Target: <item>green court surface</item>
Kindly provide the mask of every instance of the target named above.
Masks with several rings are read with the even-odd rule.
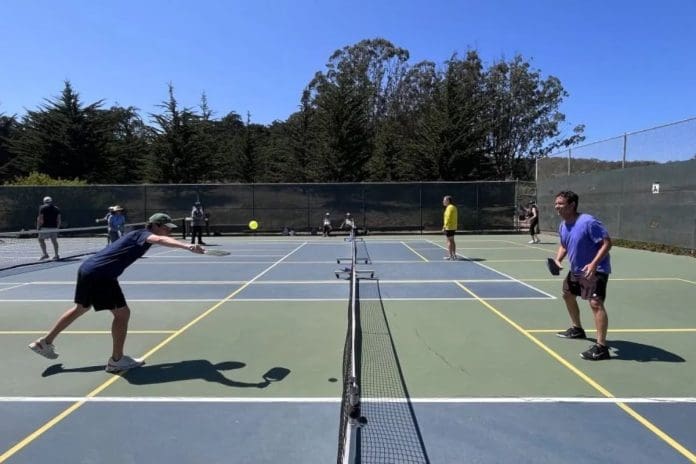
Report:
[[[100,422],[89,422],[94,407],[137,405],[145,411],[162,403],[183,408],[170,413],[187,424],[185,431],[163,424],[152,432],[168,436],[186,433],[186,439],[205,444],[207,462],[334,462],[342,391],[342,367],[349,303],[348,281],[335,278],[336,259],[351,246],[340,237],[214,237],[215,246],[232,252],[229,257],[200,257],[155,246],[120,278],[132,312],[126,352],[146,359],[146,366],[121,375],[106,374],[103,367],[110,352],[110,313],[87,313],[57,339],[58,360],[43,359],[26,348],[29,342],[42,334],[69,305],[78,263],[0,278],[0,347],[5,375],[0,380],[0,410],[22,427],[0,426],[0,464],[56,460],[43,450],[53,447],[65,462],[92,462],[72,449],[98,446],[79,442],[81,430],[99,440]],[[543,261],[556,252],[556,238],[542,235],[543,244],[527,244],[527,235],[457,236],[458,253],[467,260],[442,262],[444,238],[437,235],[363,237],[371,262],[360,267],[380,269],[388,275],[376,275],[383,299],[366,298],[358,304],[383,320],[388,344],[371,346],[367,334],[362,348],[369,363],[369,350],[393,350],[393,361],[379,368],[394,370],[404,392],[398,401],[411,404],[425,458],[415,462],[569,462],[565,443],[581,441],[586,448],[603,435],[591,431],[587,441],[573,435],[568,415],[592,423],[598,416],[607,421],[598,426],[616,433],[616,447],[581,454],[573,462],[655,462],[696,462],[696,400],[694,396],[696,339],[696,259],[614,247],[611,252],[613,271],[607,290],[611,360],[595,362],[582,360],[578,354],[589,346],[595,334],[588,303],[580,301],[581,315],[589,340],[563,340],[554,334],[570,326],[561,295],[562,278],[549,275]],[[142,450],[121,461],[116,449],[107,449],[101,462],[194,462],[173,439],[170,451]],[[467,436],[483,436],[503,405],[516,423],[526,425],[529,436],[496,425],[495,439],[515,446],[467,442]],[[230,458],[228,446],[205,437],[204,431],[217,425],[232,433],[230,440],[246,452]],[[211,404],[230,413],[198,428],[187,419],[200,413],[198,408]],[[287,427],[301,429],[303,420],[310,420],[317,431],[306,437],[283,435]],[[99,417],[118,421],[129,440],[128,421],[108,408]],[[365,390],[364,402],[382,401]],[[472,404],[483,419],[471,422]],[[380,422],[368,417],[367,430]],[[367,279],[358,285],[376,285]]]

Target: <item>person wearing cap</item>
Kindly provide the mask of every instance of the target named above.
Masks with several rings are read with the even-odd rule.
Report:
[[[109,206],[107,210],[107,212],[104,217],[95,219],[95,223],[99,224],[102,223],[108,223],[109,216],[110,217],[113,213],[113,206]]]
[[[120,205],[116,205],[112,207],[112,213],[109,217],[107,221],[108,225],[108,231],[109,243],[114,242],[123,236],[125,231],[125,225],[126,219],[123,213],[124,209]]]
[[[114,206],[109,206],[106,214],[103,218],[99,218],[95,219],[95,223],[99,224],[102,223],[106,223],[108,226],[109,219],[113,213],[113,210]],[[108,233],[108,227],[107,229],[107,236],[106,234],[107,241],[107,245],[112,242],[111,241],[111,237]]]
[[[141,366],[143,361],[123,354],[124,347],[130,315],[130,311],[117,279],[128,267],[145,254],[153,244],[176,248],[186,249],[194,253],[203,254],[206,250],[199,245],[189,245],[170,237],[171,230],[176,227],[166,213],[156,213],[150,217],[146,228],[131,231],[84,261],[79,268],[77,278],[74,301],[75,305],[61,316],[46,335],[29,344],[29,348],[36,353],[49,359],[56,359],[58,355],[53,344],[55,338],[72,323],[92,307],[97,311],[110,310],[114,318],[111,329],[112,337],[112,352],[105,367],[106,372],[117,372]]]
[[[342,229],[346,228],[350,230],[354,230],[355,228],[355,223],[351,215],[351,213],[347,212],[343,221],[341,225],[341,229]]]
[[[52,243],[54,252],[54,260],[59,260],[58,230],[61,224],[61,216],[60,211],[53,203],[51,196],[45,196],[43,199],[43,204],[40,206],[37,218],[36,228],[38,232],[38,239],[42,254],[39,260],[44,260],[49,258],[47,251],[45,240],[50,239]]]
[[[203,228],[206,223],[206,217],[204,212],[200,201],[196,201],[192,209],[191,216],[191,227],[192,225],[191,244],[195,243],[197,237],[198,244],[205,245],[202,239]]]
[[[330,213],[328,212],[327,211],[323,219],[323,236],[326,237],[330,236],[330,235],[332,228],[330,217]]]

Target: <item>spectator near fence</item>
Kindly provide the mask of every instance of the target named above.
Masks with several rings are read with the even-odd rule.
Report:
[[[202,239],[203,228],[206,224],[206,216],[200,201],[196,201],[192,209],[191,216],[191,224],[192,226],[191,243],[194,244],[197,238],[198,244],[205,245]]]
[[[531,201],[529,204],[528,212],[529,228],[529,233],[532,239],[527,243],[533,244],[541,242],[538,236],[540,232],[539,225],[539,210],[535,202]]]
[[[53,199],[49,196],[43,197],[43,204],[39,209],[36,226],[38,233],[38,239],[42,254],[39,260],[44,260],[49,258],[47,251],[45,240],[50,239],[52,243],[54,251],[54,260],[60,259],[59,254],[58,233],[61,223],[61,214],[59,209],[53,203]]]
[[[326,212],[326,213],[323,219],[323,236],[326,237],[330,236],[332,229],[331,221],[329,212]]]

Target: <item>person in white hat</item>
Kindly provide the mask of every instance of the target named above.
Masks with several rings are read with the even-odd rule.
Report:
[[[53,260],[60,259],[59,255],[58,234],[58,230],[61,224],[61,216],[60,211],[53,203],[51,196],[45,196],[43,199],[43,204],[40,206],[37,218],[36,228],[38,232],[38,239],[42,254],[39,260],[45,260],[49,258],[46,246],[45,240],[50,239],[53,246],[54,254]]]
[[[109,241],[111,244],[123,236],[125,231],[125,224],[126,220],[123,214],[124,209],[120,205],[116,205],[112,207],[112,213],[108,219],[108,231]]]
[[[332,229],[331,221],[329,212],[326,212],[324,217],[323,220],[323,236],[326,237],[330,236]]]
[[[117,372],[139,367],[144,364],[143,360],[133,358],[124,354],[124,348],[130,314],[130,310],[118,282],[118,277],[132,264],[145,254],[152,244],[184,249],[201,254],[206,250],[199,245],[189,245],[170,237],[171,229],[178,227],[172,223],[171,217],[164,213],[156,213],[150,217],[146,228],[133,230],[84,261],[79,268],[74,300],[75,305],[61,316],[47,334],[29,344],[30,349],[40,355],[49,359],[56,359],[58,355],[53,344],[54,339],[72,323],[93,306],[95,311],[110,310],[114,318],[111,328],[112,338],[112,353],[105,366],[106,372]]]

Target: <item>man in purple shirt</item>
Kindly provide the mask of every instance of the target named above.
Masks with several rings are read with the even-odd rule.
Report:
[[[601,222],[589,214],[582,214],[577,211],[579,196],[571,191],[562,191],[556,195],[554,206],[558,214],[563,220],[559,226],[560,243],[555,260],[558,266],[567,254],[570,264],[570,269],[563,285],[563,298],[573,326],[557,335],[562,338],[583,339],[587,337],[581,323],[577,297],[587,300],[592,310],[597,334],[596,343],[579,355],[584,359],[591,360],[610,359],[610,354],[606,342],[608,318],[604,304],[608,279],[611,269],[609,251],[612,245],[608,232]]]
[[[106,372],[117,372],[141,366],[143,361],[124,355],[123,350],[127,333],[130,310],[117,280],[127,267],[145,254],[153,243],[169,247],[185,249],[195,253],[206,252],[200,245],[182,243],[169,236],[172,229],[176,227],[169,216],[163,213],[157,213],[150,217],[146,228],[130,232],[84,261],[78,271],[77,282],[74,301],[75,305],[61,316],[47,335],[31,343],[28,348],[49,359],[56,359],[58,355],[53,344],[54,339],[74,321],[94,306],[95,311],[110,310],[114,318],[112,326],[112,354],[106,365]]]

